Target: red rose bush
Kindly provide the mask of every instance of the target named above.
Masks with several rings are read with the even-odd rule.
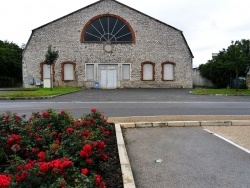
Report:
[[[105,152],[106,147],[105,138],[110,135],[111,126],[97,109],[92,109],[90,114],[80,119],[75,120],[68,112],[64,111],[58,113],[50,109],[40,113],[33,113],[30,118],[21,117],[16,114],[8,113],[0,115],[0,181],[0,188],[17,187],[19,188],[34,187],[42,188],[49,187],[69,188],[73,187],[80,188],[106,188],[105,181],[101,175],[107,170],[109,157]]]

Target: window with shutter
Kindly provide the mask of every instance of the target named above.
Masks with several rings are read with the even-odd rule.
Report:
[[[87,81],[93,81],[94,79],[94,64],[86,64],[85,75]]]
[[[164,62],[166,63],[162,63],[162,80],[165,81],[170,81],[174,80],[174,69],[175,63],[169,62]]]
[[[60,65],[62,66],[62,80],[65,81],[71,81],[75,80],[75,68],[76,64],[72,62],[64,62]]]
[[[141,64],[142,69],[141,73],[142,71],[142,76],[141,80],[146,81],[151,81],[155,80],[154,76],[155,72],[155,63],[149,62],[145,62]]]
[[[130,64],[123,64],[122,67],[122,80],[130,80]]]

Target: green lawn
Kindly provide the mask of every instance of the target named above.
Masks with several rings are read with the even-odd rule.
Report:
[[[237,91],[234,89],[216,89],[200,88],[196,88],[192,90],[193,95],[194,94],[201,95],[199,94],[214,95],[218,94],[231,95],[250,95],[250,89],[240,89]]]
[[[73,92],[82,90],[81,88],[77,87],[54,87],[51,92],[50,88],[40,88],[34,89],[18,88],[14,88],[10,90],[2,92],[0,92],[0,97],[14,98],[21,97],[44,97],[48,96],[59,95]]]

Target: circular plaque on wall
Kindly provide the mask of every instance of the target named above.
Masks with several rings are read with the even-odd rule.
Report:
[[[105,43],[104,46],[104,51],[109,53],[112,52],[112,45],[109,43]]]

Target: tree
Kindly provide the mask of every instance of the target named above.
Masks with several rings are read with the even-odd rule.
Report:
[[[45,64],[50,65],[50,85],[51,91],[53,86],[52,83],[53,79],[52,78],[52,73],[51,68],[52,66],[58,58],[59,57],[58,52],[59,51],[52,50],[52,45],[49,45],[48,48],[47,52],[45,56]]]
[[[232,41],[230,46],[226,49],[221,50],[219,53],[214,59],[210,60],[205,64],[200,65],[199,68],[201,75],[206,78],[212,81],[213,84],[218,87],[221,88],[225,87],[230,84],[230,82],[231,78],[235,78],[236,82],[236,90],[238,90],[239,86],[239,76],[244,76],[246,75],[245,71],[250,62],[250,41],[248,40],[243,39],[240,41]]]
[[[7,41],[1,41],[0,39],[0,79],[4,80],[2,79],[8,80],[8,83],[13,82],[12,85],[16,84],[17,83],[21,83],[22,81],[22,54],[24,47],[24,46],[20,48],[19,46],[11,42],[11,43]]]

